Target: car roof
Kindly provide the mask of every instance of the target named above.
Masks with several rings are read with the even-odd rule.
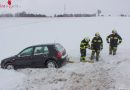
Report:
[[[53,45],[57,45],[58,44],[59,46],[59,43],[49,43],[47,44],[41,44],[29,46],[30,47],[34,47],[43,46],[47,45],[48,46]]]

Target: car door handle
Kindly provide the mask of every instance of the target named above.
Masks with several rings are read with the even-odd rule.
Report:
[[[45,57],[47,57],[47,54],[42,55]]]
[[[12,61],[15,61],[15,59],[12,59]]]

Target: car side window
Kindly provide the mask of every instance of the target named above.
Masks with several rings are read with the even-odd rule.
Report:
[[[28,48],[22,51],[19,55],[23,57],[26,56],[31,56],[33,51],[33,50],[32,46],[31,48]]]
[[[34,54],[34,55],[47,54],[49,53],[48,47],[46,46],[38,46],[40,47],[35,47]]]

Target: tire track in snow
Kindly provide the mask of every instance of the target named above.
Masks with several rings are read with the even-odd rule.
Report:
[[[114,84],[113,83],[115,82],[109,74],[109,69],[104,67],[105,65],[106,64],[102,61],[98,62],[93,64],[85,63],[76,62],[78,63],[68,64],[62,68],[58,69],[28,69],[20,70],[20,72],[24,73],[27,77],[27,78],[24,82],[23,87],[21,87],[19,86],[17,90],[115,90]]]
[[[92,74],[91,79],[92,77],[92,83],[91,90],[115,90],[114,82],[115,82],[113,78],[109,75],[109,69],[108,68],[104,68],[104,65],[102,65],[106,63],[104,63],[100,62],[102,63],[99,62],[95,64],[93,64],[93,66],[95,69],[92,73],[95,73],[93,74]]]

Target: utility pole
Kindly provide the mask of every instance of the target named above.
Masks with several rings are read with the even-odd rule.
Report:
[[[66,14],[66,4],[64,4],[64,13],[62,14]]]
[[[99,17],[102,12],[101,11],[101,10],[100,11],[98,8],[97,13]]]

